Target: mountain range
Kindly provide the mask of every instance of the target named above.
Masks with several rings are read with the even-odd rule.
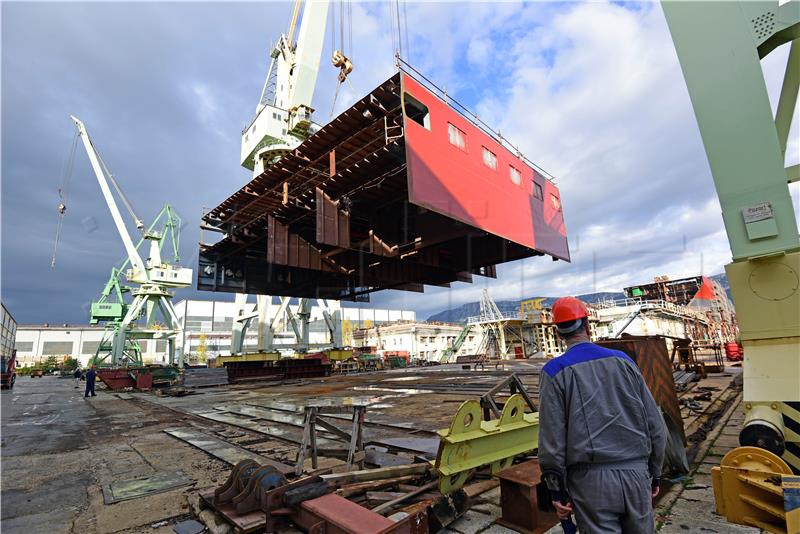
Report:
[[[469,317],[480,316],[480,302],[470,302],[459,306],[435,313],[428,317],[426,321],[433,322],[464,323]],[[522,299],[514,300],[499,300],[495,302],[502,313],[514,313],[519,311],[521,301],[537,298],[543,298],[544,307],[551,306],[558,297],[550,297],[533,296]],[[589,303],[593,303],[608,300],[625,299],[625,294],[621,292],[600,292],[577,295],[580,300]],[[725,272],[708,277],[719,283],[726,292],[729,299],[732,297]]]

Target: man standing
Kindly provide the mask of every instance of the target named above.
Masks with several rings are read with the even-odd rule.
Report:
[[[73,378],[74,378],[76,382],[74,387],[76,388],[76,389],[80,387],[80,382],[83,375],[81,370],[78,366],[78,368],[76,368],[73,374]]]
[[[591,343],[587,309],[581,301],[572,297],[557,299],[552,308],[553,320],[560,335],[567,344],[567,352],[545,364],[540,377],[540,411],[539,458],[542,471],[553,474],[571,499],[571,503],[553,502],[560,518],[565,520],[574,510],[581,534],[609,533],[652,534],[655,530],[652,501],[657,496],[666,442],[666,432],[662,416],[636,364],[623,352],[607,349]]]
[[[92,366],[87,372],[85,376],[86,380],[85,398],[91,395],[92,397],[96,396],[95,391],[96,365],[92,365]]]

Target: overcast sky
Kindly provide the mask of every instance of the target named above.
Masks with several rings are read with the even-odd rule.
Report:
[[[49,268],[57,226],[58,192],[75,131],[68,114],[75,114],[84,121],[96,145],[140,216],[150,221],[166,201],[173,204],[184,220],[181,248],[183,264],[196,268],[201,209],[215,206],[251,178],[239,165],[240,131],[252,119],[268,64],[269,44],[288,27],[289,3],[2,3],[2,300],[19,322],[81,323],[88,319],[88,303],[96,298],[124,251],[82,148],[78,146],[55,269]],[[420,317],[476,299],[486,286],[496,299],[611,291],[664,274],[674,277],[721,272],[730,255],[719,208],[691,105],[659,3],[408,3],[400,16],[409,37],[403,52],[410,62],[520,146],[525,154],[558,178],[573,260],[571,264],[536,258],[500,266],[498,279],[454,284],[450,290],[426,288],[426,295],[391,291],[373,295],[371,305],[416,310]],[[393,50],[389,3],[354,3],[352,19],[354,73],[337,98],[338,112],[393,73]],[[331,45],[329,25],[314,104],[317,122],[328,122],[332,110],[336,71],[328,62]],[[788,53],[784,46],[762,62],[774,104]],[[183,289],[176,298],[215,298],[216,294]],[[799,154],[796,117],[789,154]],[[796,209],[800,204],[796,184],[792,186]]]

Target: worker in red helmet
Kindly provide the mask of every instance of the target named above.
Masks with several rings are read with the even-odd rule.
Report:
[[[591,343],[588,312],[584,303],[572,296],[557,299],[552,308],[552,318],[559,335],[566,342],[567,352],[545,364],[540,377],[539,458],[541,468],[553,496],[553,501],[560,518],[565,519],[574,511],[581,534],[608,533],[655,533],[652,499],[657,496],[666,442],[666,430],[662,416],[636,364],[624,353]]]

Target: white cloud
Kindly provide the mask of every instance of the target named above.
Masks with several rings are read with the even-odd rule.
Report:
[[[201,82],[195,82],[190,85],[190,90],[192,97],[189,99],[196,104],[195,108],[199,119],[202,123],[207,123],[214,119],[218,111],[217,101],[211,89],[208,85]]]
[[[485,16],[478,26],[466,28],[461,56],[450,46],[421,61],[439,70],[425,70],[435,80],[453,75],[484,82],[485,88],[475,93],[474,106],[486,121],[496,126],[530,158],[558,177],[573,254],[572,264],[535,258],[500,266],[498,280],[477,280],[474,285],[454,284],[451,290],[434,289],[422,306],[431,311],[477,299],[485,284],[496,299],[620,290],[625,286],[650,280],[655,275],[681,276],[718,273],[731,257],[710,172],[674,48],[660,6],[646,3],[634,9],[603,3],[546,5],[547,17],[541,19],[540,4],[516,6],[513,17]],[[469,60],[470,43],[479,39],[493,65],[489,81],[482,78],[480,72],[460,70],[457,65]],[[433,17],[441,10],[467,10],[458,20],[469,20],[484,7],[438,5],[421,9]],[[468,91],[469,81],[456,85]],[[402,300],[407,304],[414,302],[414,296]]]
[[[643,3],[632,8],[604,3],[546,2],[458,3],[408,2],[406,13],[411,64],[476,111],[534,160],[559,178],[574,263],[535,258],[500,266],[498,280],[476,279],[474,285],[455,283],[452,289],[426,289],[427,295],[392,291],[372,296],[375,304],[416,309],[426,313],[478,299],[481,287],[489,287],[496,299],[618,289],[665,273],[675,276],[719,272],[730,255],[705,154],[666,23],[658,3]],[[71,290],[62,310],[96,292],[107,277],[107,267],[122,252],[84,158],[78,157],[64,251],[79,250],[80,219],[93,213],[101,227],[86,241],[92,250],[113,252],[94,259],[95,269],[89,274],[80,254],[63,254],[58,278],[32,269],[48,269],[54,222],[41,216],[56,205],[54,176],[59,163],[37,157],[43,146],[67,146],[71,139],[68,112],[83,117],[133,203],[153,209],[153,196],[174,202],[190,222],[183,241],[187,259],[196,251],[196,222],[200,205],[215,205],[250,178],[238,165],[240,129],[251,119],[268,63],[268,46],[285,27],[289,3],[243,4],[18,4],[3,12],[3,75],[20,83],[4,85],[4,125],[18,135],[3,137],[4,193],[22,200],[3,204],[4,291],[10,286],[23,317],[35,317],[43,307],[26,297],[44,279],[60,291]],[[353,2],[353,73],[338,95],[336,111],[343,110],[394,72],[389,3]],[[314,101],[318,121],[326,122],[331,112],[337,72],[330,64],[329,26]],[[786,61],[786,50],[777,50],[763,62],[773,103]],[[800,159],[800,142],[796,117],[788,152]],[[36,250],[12,236],[36,234]],[[791,185],[796,207],[800,206],[800,184]],[[84,32],[85,20],[92,20],[98,32]],[[84,277],[91,282],[63,284]]]
[[[485,68],[491,57],[491,42],[488,38],[482,37],[474,38],[469,41],[467,52],[467,59],[469,63],[477,67]]]

